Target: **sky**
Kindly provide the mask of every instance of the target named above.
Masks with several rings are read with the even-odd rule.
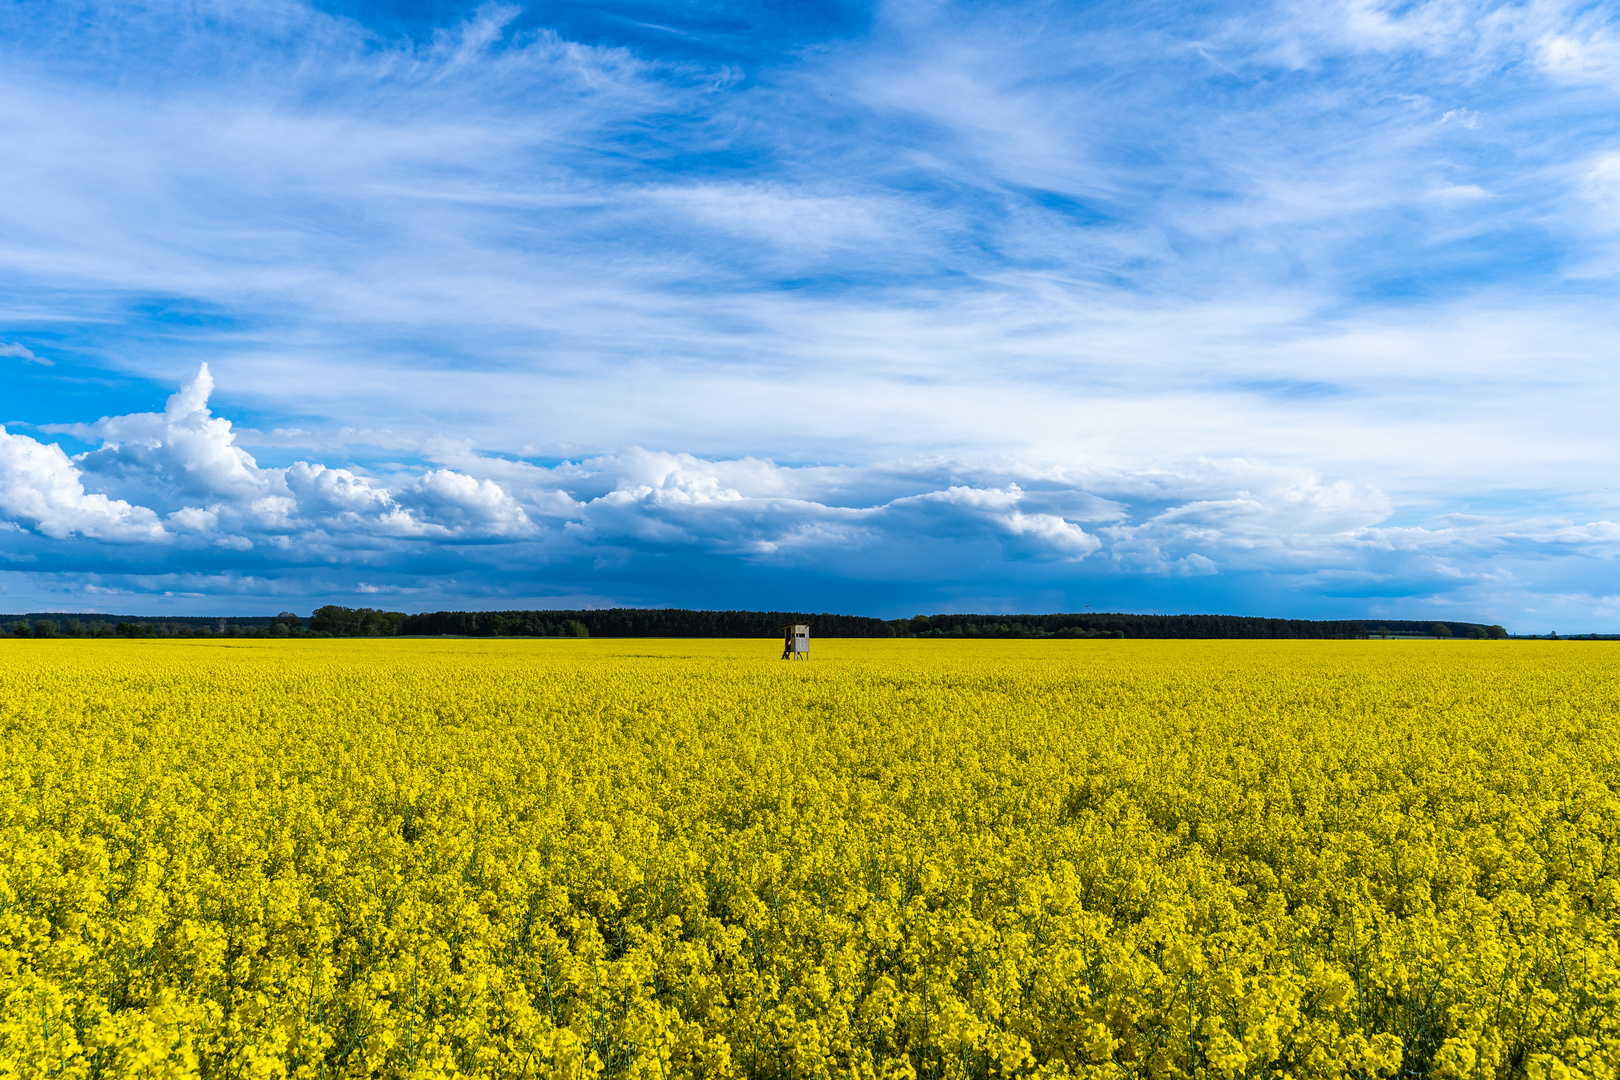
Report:
[[[1135,611],[1497,622],[1522,633],[1620,632],[1620,370],[1620,7],[1601,3],[1336,3],[463,3],[441,0],[88,3],[0,2],[0,610],[248,615],[337,603],[395,609],[640,606],[828,610],[896,617],[939,612]]]

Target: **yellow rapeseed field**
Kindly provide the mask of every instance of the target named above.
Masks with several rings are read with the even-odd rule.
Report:
[[[0,642],[0,1076],[753,1077],[1398,1077],[1616,1080],[1620,1057],[1620,649],[1604,643],[1451,642],[817,641],[810,663],[781,663],[776,641],[43,641]]]

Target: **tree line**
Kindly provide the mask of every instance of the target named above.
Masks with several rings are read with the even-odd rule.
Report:
[[[284,612],[274,617],[251,617],[236,619],[213,617],[173,617],[161,620],[131,616],[75,616],[58,613],[35,613],[27,615],[0,615],[0,637],[50,638],[55,637],[91,638],[122,637],[265,637],[312,636],[302,625],[303,619],[290,612]]]
[[[807,623],[816,637],[884,638],[891,637],[1085,638],[1090,637],[1184,639],[1192,638],[1325,639],[1365,638],[1376,631],[1367,622],[1350,620],[1308,620],[1216,615],[1150,615],[1099,613],[1029,615],[943,614],[891,620],[827,613],[647,609],[448,611],[409,615],[401,613],[329,606],[316,610],[309,627],[341,636],[388,636],[661,637],[774,638],[785,624]],[[1377,625],[1392,634],[1432,634],[1437,624],[1410,620],[1387,620]],[[1457,636],[1507,636],[1502,628],[1469,623],[1451,623]]]
[[[499,636],[691,637],[779,637],[785,624],[810,623],[815,634],[824,637],[893,637],[896,633],[889,622],[875,618],[825,613],[612,608],[595,610],[447,611],[404,616],[399,633],[418,635]]]
[[[451,611],[415,614],[326,604],[306,621],[293,612],[253,618],[175,617],[159,621],[121,616],[76,617],[50,613],[0,617],[0,637],[386,637],[390,636],[649,637],[777,638],[783,625],[807,623],[816,637],[1254,639],[1343,639],[1390,636],[1505,638],[1508,632],[1499,625],[1455,622],[1444,624],[1412,620],[1301,620],[1219,615],[1153,615],[1093,613],[997,615],[947,613],[892,620],[828,613],[646,609]]]
[[[1445,639],[1456,637],[1466,637],[1472,639],[1506,639],[1509,635],[1505,628],[1497,623],[1491,625],[1467,623],[1424,623],[1420,621],[1396,621],[1368,625],[1368,637],[1385,638],[1395,636],[1424,636]]]
[[[926,637],[1037,637],[1116,636],[1155,639],[1355,639],[1375,635],[1374,627],[1364,620],[1308,620],[1219,615],[1150,615],[1115,613],[1081,613],[1028,615],[951,614],[920,615],[893,623],[901,636]],[[1389,634],[1449,636],[1435,633],[1437,624],[1412,620],[1387,620],[1378,624]],[[1506,636],[1505,629],[1470,623],[1452,623],[1458,636]]]

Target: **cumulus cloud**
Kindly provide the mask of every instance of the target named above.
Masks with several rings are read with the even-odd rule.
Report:
[[[131,499],[168,512],[189,505],[208,504],[249,505],[278,491],[277,478],[258,468],[252,456],[234,444],[231,421],[213,416],[207,404],[215,384],[206,362],[167,401],[164,412],[105,417],[93,423],[62,426],[54,429],[103,443],[99,449],[79,456],[75,461],[88,487],[110,496]]]
[[[303,510],[312,517],[327,519],[345,519],[352,523],[381,518],[397,512],[398,508],[391,494],[375,482],[343,468],[329,468],[323,465],[300,461],[289,467],[283,477]]]
[[[14,516],[46,536],[125,540],[195,536],[232,550],[250,550],[256,540],[274,540],[285,551],[292,542],[335,531],[385,538],[475,539],[529,535],[535,529],[523,510],[495,480],[475,478],[446,468],[430,469],[390,487],[347,469],[300,461],[284,468],[264,468],[238,444],[231,420],[213,415],[209,401],[216,385],[206,362],[169,397],[163,411],[103,417],[95,422],[47,426],[44,430],[102,444],[70,459],[59,447],[8,435],[8,507],[16,507]]]
[[[1025,494],[1015,482],[1004,488],[981,489],[958,485],[942,490],[898,499],[880,508],[884,517],[892,520],[899,529],[916,531],[922,535],[952,535],[969,538],[979,534],[994,537],[1019,556],[1040,559],[1081,559],[1100,548],[1099,538],[1085,532],[1079,525],[1052,513],[1027,513],[1021,505]]]
[[[407,566],[435,565],[449,589],[497,589],[521,567],[567,566],[563,573],[643,574],[673,558],[735,568],[904,579],[959,565],[979,575],[1033,574],[1052,581],[1248,582],[1290,580],[1318,590],[1524,590],[1524,568],[1552,553],[1591,560],[1620,558],[1620,526],[1614,522],[1451,514],[1423,525],[1387,524],[1397,507],[1379,488],[1251,459],[1201,460],[1175,467],[1137,470],[1009,459],[902,459],[866,464],[788,466],[760,458],[719,459],[639,448],[547,465],[481,454],[467,441],[433,439],[419,449],[434,460],[377,473],[304,460],[267,468],[237,444],[231,420],[212,414],[212,374],[202,365],[157,412],[120,415],[58,429],[102,444],[71,458],[60,447],[0,430],[0,554],[93,572],[111,558],[96,551],[142,549],[143,581],[180,580],[200,551],[273,581],[308,564],[365,571],[367,588],[409,594]],[[430,554],[456,550],[450,562]]]
[[[416,463],[263,465],[237,444],[231,420],[213,414],[211,372],[200,366],[158,412],[124,414],[57,429],[101,444],[71,458],[61,447],[0,429],[0,556],[16,574],[57,574],[75,590],[123,588],[135,595],[180,596],[250,588],[270,597],[341,594],[358,602],[383,591],[407,606],[419,595],[440,606],[482,604],[526,585],[564,604],[659,600],[684,604],[765,603],[757,593],[723,602],[728,581],[768,590],[793,581],[823,581],[805,607],[841,606],[824,591],[832,581],[844,607],[870,610],[873,580],[937,595],[933,608],[1032,606],[1012,599],[1037,583],[1053,600],[1035,606],[1079,607],[1107,589],[1128,588],[1138,608],[1161,587],[1178,607],[1252,611],[1257,588],[1286,610],[1289,595],[1356,597],[1354,615],[1400,617],[1416,599],[1441,615],[1510,618],[1502,603],[1573,606],[1585,586],[1577,567],[1595,568],[1598,581],[1620,557],[1620,523],[1542,515],[1438,513],[1424,523],[1391,521],[1402,509],[1380,488],[1251,458],[1207,459],[1148,469],[1010,458],[918,457],[866,463],[787,465],[756,457],[723,458],[639,448],[546,464],[484,454],[466,440],[438,438],[419,443]],[[1407,598],[1393,612],[1380,597]]]
[[[432,469],[401,489],[398,496],[418,519],[438,527],[453,535],[492,537],[510,537],[531,535],[535,529],[523,509],[493,480],[475,478],[446,469]]]
[[[0,426],[0,519],[30,528],[55,540],[66,540],[75,536],[107,541],[159,543],[169,538],[154,510],[86,491],[78,468],[59,447],[10,433]]]

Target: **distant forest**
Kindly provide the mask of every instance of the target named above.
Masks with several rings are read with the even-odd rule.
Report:
[[[558,637],[650,638],[655,637],[772,638],[787,624],[809,623],[816,638],[1144,638],[1167,639],[1348,639],[1389,634],[1503,638],[1508,633],[1500,626],[1463,622],[1441,624],[1419,620],[1299,620],[1217,615],[1144,615],[1113,613],[1018,615],[941,614],[893,620],[826,613],[646,609],[455,611],[414,614],[330,605],[317,609],[308,620],[288,611],[269,618],[172,617],[160,620],[130,616],[84,616],[44,613],[0,616],[0,636],[49,637],[373,637],[377,636]]]
[[[49,612],[0,615],[0,637],[284,637],[294,633],[304,623],[301,618],[287,611],[277,616],[221,617],[169,616],[160,617]]]
[[[565,610],[467,612],[451,611],[404,616],[398,633],[412,635],[651,637],[695,637],[738,638],[779,637],[785,624],[808,623],[819,637],[896,637],[893,624],[876,618],[822,613],[613,608],[575,611]]]
[[[1410,620],[1386,620],[1375,625],[1360,621],[1312,621],[1213,615],[1056,614],[1040,615],[945,614],[890,620],[827,613],[620,609],[481,612],[442,612],[397,617],[400,635],[653,637],[776,637],[784,624],[807,623],[816,637],[849,638],[928,637],[1029,638],[1053,637],[1342,639],[1361,638],[1382,631],[1395,634],[1432,634],[1436,623]],[[1454,636],[1506,636],[1505,629],[1455,621],[1447,626]],[[358,611],[340,616],[323,616],[323,607],[309,625],[323,629],[341,620],[351,623],[364,617]]]
[[[890,622],[898,636],[933,637],[1031,637],[1111,634],[1128,638],[1179,639],[1341,639],[1362,638],[1384,632],[1405,635],[1430,635],[1438,624],[1429,621],[1387,620],[1378,622],[1301,620],[1219,615],[1148,615],[1105,613],[1006,616],[943,614]],[[1506,637],[1506,629],[1471,623],[1453,622],[1446,626],[1453,636]]]

